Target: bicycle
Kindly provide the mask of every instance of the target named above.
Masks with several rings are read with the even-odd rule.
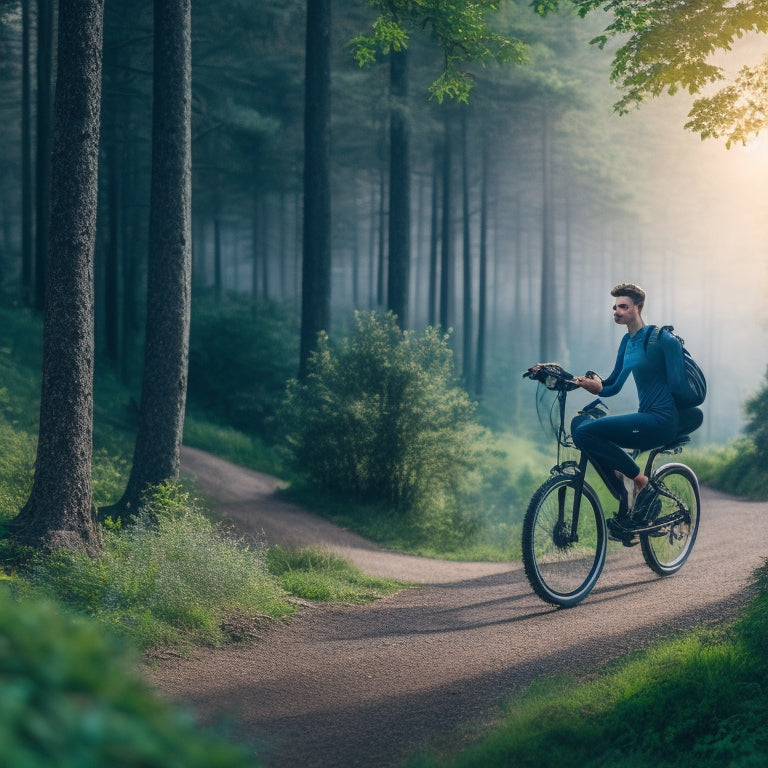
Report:
[[[559,412],[557,463],[550,471],[550,478],[535,491],[525,514],[522,538],[522,553],[525,573],[535,593],[545,602],[563,607],[572,607],[586,598],[597,582],[605,563],[609,536],[628,547],[640,543],[645,562],[657,575],[666,576],[676,573],[689,557],[698,533],[701,503],[698,480],[694,472],[682,462],[670,462],[655,469],[654,464],[659,455],[680,453],[696,426],[681,432],[669,443],[650,450],[644,469],[653,493],[648,506],[650,519],[621,536],[609,532],[602,506],[596,491],[586,480],[588,457],[580,452],[578,460],[561,461],[563,449],[575,447],[565,427],[567,393],[579,387],[572,375],[554,363],[528,369],[524,375],[556,392]],[[602,403],[599,399],[590,405],[596,411]],[[636,450],[632,455],[636,458],[642,453]]]

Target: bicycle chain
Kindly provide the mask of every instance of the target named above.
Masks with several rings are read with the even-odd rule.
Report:
[[[684,510],[690,513],[682,499],[673,492],[661,481],[653,481],[653,485],[659,494],[671,499],[676,502],[681,510]]]

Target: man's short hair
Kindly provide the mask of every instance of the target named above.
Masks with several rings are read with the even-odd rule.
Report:
[[[612,297],[627,296],[632,299],[633,303],[637,305],[644,303],[646,294],[644,290],[638,285],[630,283],[622,283],[612,288],[611,293]]]

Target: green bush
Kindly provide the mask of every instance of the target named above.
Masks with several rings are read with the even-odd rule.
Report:
[[[746,434],[753,440],[756,451],[756,460],[764,466],[768,460],[768,373],[767,380],[760,391],[759,391],[745,403],[745,413],[747,417],[747,423],[745,429]]]
[[[482,465],[491,445],[488,433],[474,420],[475,406],[454,380],[452,352],[443,333],[430,327],[421,336],[400,330],[392,313],[383,316],[372,313],[357,313],[354,332],[336,349],[324,334],[310,359],[306,378],[289,382],[285,405],[281,414],[290,461],[296,469],[305,473],[311,486],[368,504],[379,504],[411,517],[432,535],[464,537],[476,527],[481,509]]]
[[[292,611],[283,591],[267,571],[263,554],[241,539],[235,538],[210,521],[179,486],[168,484],[156,488],[135,523],[129,527],[107,526],[104,550],[97,560],[66,550],[44,559],[37,565],[33,578],[36,583],[49,589],[62,601],[97,618],[114,632],[130,636],[142,647],[202,644],[217,645],[231,639],[242,639],[237,633],[248,635],[264,620],[280,617]]]
[[[250,302],[231,297],[219,305],[203,302],[196,302],[192,317],[190,337],[188,398],[191,410],[203,413],[210,419],[239,430],[271,438],[275,431],[274,417],[284,395],[286,381],[295,374],[298,367],[298,333],[289,320],[276,305],[268,304],[253,306]]]
[[[108,765],[117,768],[232,768],[256,765],[245,751],[202,731],[186,716],[157,699],[128,667],[137,663],[95,623],[67,616],[56,606],[47,602],[27,600],[19,604],[11,599],[4,588],[0,588],[0,742],[2,749],[1,764],[15,768],[101,768]]]

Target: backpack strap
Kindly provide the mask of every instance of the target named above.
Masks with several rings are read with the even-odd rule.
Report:
[[[674,326],[670,325],[666,325],[658,327],[655,325],[650,325],[644,341],[644,351],[647,351],[649,342],[653,341],[654,343],[658,341],[662,333],[666,331],[673,335],[674,335]],[[676,336],[682,345],[684,344],[683,340]]]

